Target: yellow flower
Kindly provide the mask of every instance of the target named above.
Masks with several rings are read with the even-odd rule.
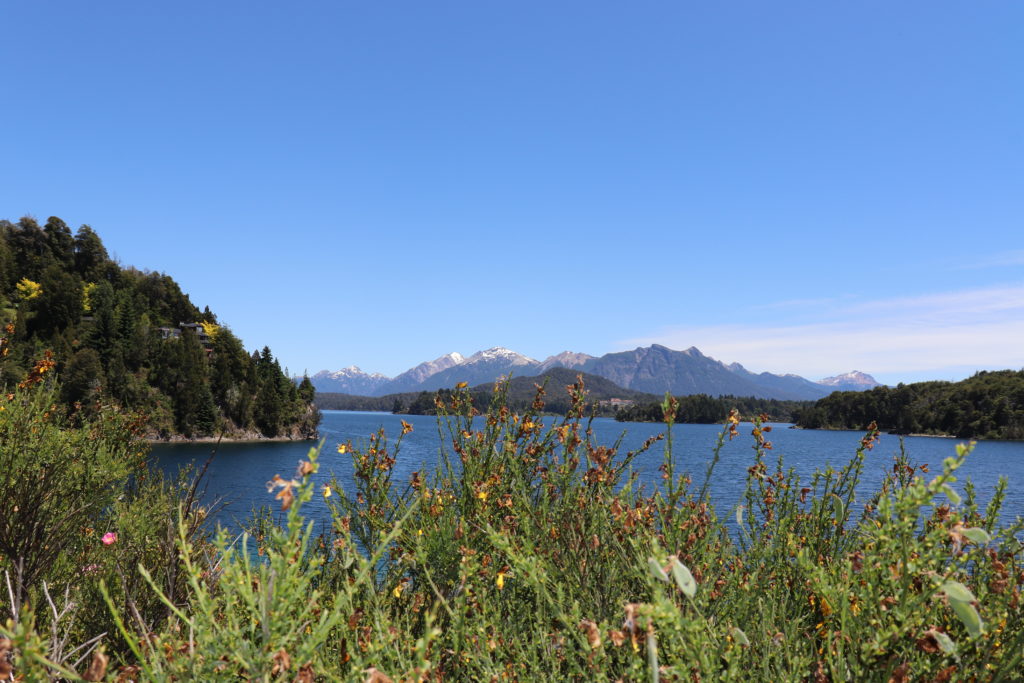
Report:
[[[503,590],[506,575],[505,572],[498,572],[495,582],[498,589]]]
[[[345,454],[348,450],[348,445],[346,444],[339,444],[337,448],[337,452],[341,454]]]
[[[394,597],[399,598],[405,586],[404,583],[398,583],[392,592]]]
[[[324,485],[323,490],[323,495],[325,498],[329,498],[332,494],[332,490],[330,486],[328,485]]]
[[[401,420],[402,430],[402,435],[409,433],[413,431],[413,426],[409,423],[404,420]]]
[[[476,497],[482,501],[486,501],[488,495],[487,491],[479,491]]]
[[[85,283],[83,286],[83,309],[88,313],[92,313],[92,298],[96,289],[99,287],[98,283]]]
[[[218,333],[220,328],[217,324],[209,322],[201,321],[202,326],[205,334],[211,339],[215,339]]]
[[[27,278],[23,278],[16,284],[16,288],[22,300],[30,300],[39,296],[42,292],[42,288],[40,284]]]

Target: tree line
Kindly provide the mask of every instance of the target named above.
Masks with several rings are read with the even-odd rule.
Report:
[[[297,385],[289,379],[268,347],[249,354],[239,339],[207,308],[200,311],[172,278],[164,273],[122,267],[110,257],[99,235],[87,224],[73,232],[60,218],[50,217],[43,226],[29,216],[14,222],[0,219],[0,325],[4,327],[6,360],[0,380],[7,388],[19,382],[38,359],[51,353],[60,381],[60,401],[69,413],[96,411],[101,404],[110,402],[145,415],[152,436],[206,436],[222,433],[306,437],[315,435],[319,416],[311,404],[315,393],[308,379]]]

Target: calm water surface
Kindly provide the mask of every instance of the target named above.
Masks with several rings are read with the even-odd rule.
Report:
[[[207,498],[219,497],[227,505],[216,519],[234,529],[253,509],[274,503],[264,484],[276,474],[289,479],[310,448],[311,442],[291,443],[221,443],[207,473]],[[337,454],[336,445],[350,440],[357,445],[365,445],[370,434],[383,426],[390,438],[398,437],[401,418],[413,424],[415,430],[404,438],[394,471],[395,482],[405,483],[414,470],[430,471],[438,459],[439,443],[436,418],[429,416],[399,416],[386,413],[324,411],[320,432],[325,441],[317,481],[326,483],[334,474],[348,490],[353,490],[350,456]],[[954,485],[962,494],[964,480],[972,479],[982,505],[988,501],[1001,474],[1010,480],[1003,516],[1004,523],[1024,514],[1024,442],[981,442],[958,473],[959,481]],[[863,433],[848,431],[815,431],[788,429],[788,425],[776,424],[769,436],[774,446],[768,457],[770,466],[781,453],[788,467],[793,467],[805,481],[815,469],[827,466],[842,467],[854,453]],[[741,436],[726,442],[710,486],[712,500],[721,516],[727,515],[740,502],[747,470],[753,459],[751,425],[741,425]],[[721,425],[678,425],[673,430],[675,467],[678,473],[688,472],[699,487],[712,453]],[[593,427],[597,443],[610,445],[623,434],[623,450],[636,449],[647,437],[664,431],[664,424],[622,423],[606,418],[595,419]],[[862,485],[857,496],[863,503],[877,487],[899,449],[899,437],[884,434],[867,457]],[[153,455],[158,465],[170,474],[189,464],[202,465],[212,450],[212,445],[170,444],[153,446]],[[915,463],[930,463],[933,473],[939,472],[943,458],[954,455],[956,440],[930,437],[904,437],[905,448]],[[664,441],[633,461],[640,482],[649,488],[658,484]],[[313,519],[326,520],[326,507],[318,495],[305,509]]]

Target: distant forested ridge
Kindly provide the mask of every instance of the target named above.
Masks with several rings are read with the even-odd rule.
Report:
[[[236,336],[207,308],[200,312],[171,277],[163,273],[124,268],[111,259],[98,234],[85,224],[74,233],[60,218],[52,217],[42,226],[28,216],[16,222],[0,220],[0,321],[5,339],[4,360],[0,380],[7,388],[18,383],[39,359],[51,354],[60,384],[60,400],[69,413],[95,411],[101,403],[112,403],[145,416],[147,433],[158,438],[216,436],[309,438],[316,435],[319,416],[312,403],[314,392],[309,380],[297,385],[287,377],[267,346],[250,354]]]
[[[813,404],[809,401],[798,401],[732,396],[711,397],[705,394],[697,394],[676,397],[679,405],[675,418],[675,423],[698,424],[715,424],[724,422],[734,408],[743,419],[749,420],[755,416],[767,415],[771,422],[791,422],[798,411]],[[618,411],[615,416],[618,421],[652,422],[661,422],[664,418],[661,400],[636,404]]]
[[[1004,439],[1024,439],[1024,370],[981,371],[967,379],[957,382],[933,381],[886,387],[879,387],[863,392],[836,392],[799,411],[795,421],[799,427],[815,429],[862,429],[874,420],[880,430],[909,434],[949,435],[961,438]]]

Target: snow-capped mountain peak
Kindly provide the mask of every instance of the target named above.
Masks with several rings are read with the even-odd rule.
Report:
[[[340,370],[334,371],[320,371],[313,376],[316,378],[326,378],[338,380],[348,378],[358,378],[389,379],[381,373],[367,373],[363,371],[357,366],[351,365]]]
[[[882,386],[870,375],[856,370],[849,372],[819,380],[818,383],[826,386],[859,390]]]
[[[530,358],[504,347],[494,347],[481,351],[479,351],[463,361],[462,365],[473,364],[483,362],[496,362],[494,361],[509,363],[513,365],[535,365],[539,362]]]

